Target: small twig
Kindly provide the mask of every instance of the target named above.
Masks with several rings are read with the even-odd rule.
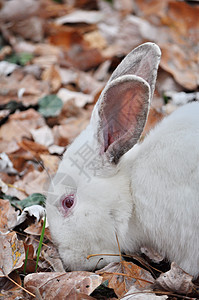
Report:
[[[88,255],[87,258],[88,259],[92,258],[90,257],[103,256],[121,256],[118,254],[90,254],[92,255]]]
[[[122,259],[121,250],[118,238],[117,233],[115,233],[118,247],[120,258],[120,262],[122,262]]]
[[[17,189],[18,190],[26,194],[27,195],[26,191],[23,189],[15,186],[11,184],[7,184],[8,187]]]

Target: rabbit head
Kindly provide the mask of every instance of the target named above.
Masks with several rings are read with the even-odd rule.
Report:
[[[96,267],[101,267],[110,261],[119,260],[118,256],[112,257],[104,256],[99,260],[100,256],[87,259],[89,254],[115,254],[119,253],[116,236],[117,234],[121,247],[127,244],[127,238],[129,223],[133,209],[133,202],[129,175],[122,163],[123,157],[128,150],[135,148],[146,122],[150,101],[153,95],[158,66],[161,54],[158,46],[152,43],[145,43],[129,53],[113,73],[94,108],[89,125],[75,140],[68,148],[58,169],[57,173],[51,183],[48,194],[46,209],[51,233],[66,268],[73,270],[91,270]],[[136,245],[136,224],[134,238]]]

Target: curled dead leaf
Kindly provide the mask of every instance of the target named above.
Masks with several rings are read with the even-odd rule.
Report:
[[[192,293],[194,289],[194,285],[192,281],[194,277],[185,272],[174,262],[171,265],[171,269],[167,272],[161,274],[156,280],[154,284],[154,289],[161,290],[169,291],[180,294],[186,294],[184,295],[190,294]]]

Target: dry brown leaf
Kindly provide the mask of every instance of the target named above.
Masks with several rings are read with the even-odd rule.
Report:
[[[51,89],[51,93],[55,93],[61,86],[61,77],[59,73],[59,68],[57,66],[53,65],[51,65],[51,66],[43,71],[42,76],[42,80],[48,81],[50,83]]]
[[[14,183],[14,186],[17,188],[13,188],[9,187],[8,192],[9,195],[18,197],[21,200],[27,197],[27,195],[30,195],[34,193],[43,193],[45,192],[47,187],[48,175],[46,171],[44,170],[41,172],[35,170],[31,172],[30,172],[24,176],[22,180],[19,180]]]
[[[56,3],[55,1],[47,0],[42,0],[41,3],[41,7],[39,12],[41,17],[45,18],[43,19],[59,17],[66,14],[71,10],[71,6],[69,5],[64,4],[66,3],[60,4],[62,3]]]
[[[48,247],[44,250],[43,250],[41,254],[43,259],[52,267],[55,272],[65,272],[64,267],[57,250],[53,244],[50,247],[48,242]]]
[[[0,138],[8,142],[15,140],[13,141],[21,141],[24,137],[31,138],[31,135],[30,130],[41,126],[44,125],[44,120],[39,113],[32,109],[29,109],[28,111],[16,113],[10,117],[9,121],[0,127]]]
[[[162,58],[160,64],[162,68],[173,75],[176,81],[187,89],[192,90],[196,89],[198,84],[199,79],[198,74],[198,67],[193,61],[190,56],[188,56],[186,52],[183,50],[182,46],[179,46],[175,44],[170,44],[165,46],[161,47],[162,53]]]
[[[186,3],[187,2],[182,2],[170,1],[168,4],[167,12],[162,19],[163,24],[166,25],[165,24],[172,28],[172,33],[173,33],[177,43],[180,43],[191,46],[193,47],[192,51],[198,44],[199,36],[199,22],[198,18],[199,12],[199,7],[193,7]],[[195,53],[197,54],[197,50],[195,50],[196,52]]]
[[[84,93],[92,95],[92,97],[94,97],[99,93],[101,92],[105,84],[102,82],[96,80],[93,76],[94,75],[84,72],[78,72],[76,83],[77,83],[81,91]]]
[[[41,154],[40,157],[42,159],[44,166],[45,170],[50,174],[55,174],[58,168],[58,166],[60,162],[60,158],[54,155]]]
[[[121,297],[125,295],[129,290],[131,286],[133,286],[139,290],[143,290],[151,286],[151,285],[154,281],[154,280],[150,273],[147,271],[130,262],[123,261],[119,263],[112,263],[107,266],[104,268],[96,272],[96,273],[101,275],[103,276],[103,280],[108,280],[108,286],[113,289],[118,297]],[[124,275],[119,275],[122,274]]]
[[[153,107],[151,107],[146,124],[144,128],[144,130],[142,134],[142,136],[144,136],[153,128],[164,118],[164,114]]]
[[[28,234],[39,236],[41,235],[43,226],[43,221],[41,220],[38,222],[36,222],[25,229],[24,232],[26,232]]]
[[[11,22],[21,20],[23,20],[30,17],[31,16],[36,15],[38,11],[40,6],[40,2],[39,1],[29,0],[16,0],[12,1],[3,1],[3,5],[0,11],[0,20],[3,21],[7,21]]]
[[[94,68],[96,67],[104,61],[104,58],[99,50],[97,49],[85,47],[83,47],[80,45],[78,45],[78,47],[74,45],[74,47],[70,48],[65,55],[65,59],[70,63],[70,65],[83,71],[86,71],[92,68]]]
[[[13,140],[9,141],[9,142],[3,139],[4,137],[0,139],[0,153],[5,152],[8,154],[15,152],[20,149],[20,148],[16,140]]]
[[[166,0],[162,1],[156,0],[135,0],[135,4],[134,6],[136,11],[136,15],[143,17],[143,16],[148,20],[157,25],[157,22],[159,25],[159,22],[160,18],[165,16],[167,7],[170,0]]]
[[[84,129],[85,129],[89,122],[90,116],[90,112],[87,112],[80,117],[76,119],[73,119],[67,124],[56,126],[54,126],[53,131],[54,138],[55,140],[55,144],[59,145],[60,146],[64,146],[64,147],[71,143],[80,132]]]
[[[23,242],[18,240],[17,236],[15,232],[11,232],[7,234],[4,234],[0,233],[0,275],[7,275],[11,273],[12,271],[21,267],[25,258],[25,253],[24,249]]]
[[[49,94],[49,87],[47,83],[47,82],[36,80],[34,76],[30,74],[28,74],[24,76],[24,74],[21,69],[16,69],[9,77],[3,76],[1,76],[0,104],[8,103],[13,98],[17,101],[22,101],[24,105],[33,105],[37,103],[39,98],[47,94]],[[22,91],[20,97],[18,97],[18,95],[20,91]]]
[[[98,9],[98,1],[96,0],[77,0],[72,4],[76,6],[75,7],[87,9],[91,10],[91,9],[93,10]]]
[[[40,144],[33,141],[27,139],[23,139],[22,141],[17,144],[23,149],[23,150],[28,151],[33,155],[33,159],[34,157],[36,158],[41,154],[48,154],[48,150],[46,146]]]
[[[28,18],[14,22],[14,24],[13,25],[9,27],[9,31],[11,31],[13,35],[17,35],[16,34],[24,38],[24,39],[28,39],[35,42],[40,42],[43,38],[44,33],[43,26],[43,20],[40,18],[36,16],[35,16]]]
[[[76,8],[76,10],[62,17],[58,18],[57,17],[56,24],[61,25],[67,23],[82,23],[95,24],[102,20],[103,19],[103,15],[102,12],[98,11],[94,11],[78,10]]]
[[[92,95],[86,94],[79,92],[70,91],[70,90],[63,88],[61,88],[57,94],[57,95],[63,102],[64,103],[71,100],[74,100],[76,106],[79,107],[83,107],[88,103],[92,103],[94,99]]]
[[[43,299],[47,299],[52,300],[56,298],[61,299],[71,299],[67,297],[73,297],[74,300],[79,293],[89,295],[100,285],[102,281],[102,277],[94,273],[79,271],[75,272],[65,273],[66,272],[40,273],[30,274],[25,277],[24,284],[27,289],[32,292],[40,295]]]
[[[9,201],[10,200],[6,200],[0,199],[0,231],[1,233],[5,233],[9,231],[8,230],[12,229],[16,224],[18,214],[15,210],[11,205]]]
[[[64,49],[68,50],[69,49],[74,45],[83,45],[84,43],[83,37],[81,32],[76,27],[75,29],[67,26],[62,26],[55,24],[51,24],[51,28],[50,29],[52,33],[50,34],[52,34],[49,38],[49,42],[53,45],[61,47]]]
[[[11,278],[14,282],[10,280],[9,281],[8,277],[0,277],[0,296],[3,291],[15,291],[20,288],[14,283],[15,282],[19,285],[20,285],[21,287],[22,283],[19,273],[18,273],[15,271],[14,271],[9,274],[9,278]],[[9,299],[9,300],[12,298],[3,298],[5,299]]]
[[[4,298],[1,299],[13,300],[20,299],[26,299],[24,298],[28,296],[27,295],[22,289],[18,288],[17,290],[11,291],[6,291],[2,290],[0,293],[0,296]]]
[[[154,291],[151,290],[153,289],[147,289],[143,291],[141,291],[133,286],[132,286],[127,294],[123,295],[125,296],[120,299],[121,300],[164,300],[168,299],[168,296],[164,295],[160,296],[156,295]]]
[[[68,68],[69,69],[64,68],[60,68],[60,73],[62,84],[65,85],[71,83],[75,83],[77,78],[77,71],[75,70],[70,69]]]
[[[162,273],[156,280],[154,284],[154,288],[158,290],[161,290],[170,291],[174,293],[183,294],[188,295],[186,294],[191,294],[194,290],[194,285],[192,281],[194,277],[185,272],[175,263],[173,262],[171,265],[171,269],[167,272],[166,273]]]
[[[53,144],[54,142],[53,133],[52,135],[52,130],[46,125],[43,126],[37,129],[33,129],[32,128],[31,133],[35,142],[42,145],[47,147]]]
[[[88,44],[90,48],[98,48],[100,50],[104,49],[107,45],[107,43],[105,39],[102,35],[98,30],[94,30],[96,31],[92,31],[88,33],[84,34],[84,39]]]

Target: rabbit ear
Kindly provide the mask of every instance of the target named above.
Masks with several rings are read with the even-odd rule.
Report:
[[[117,164],[120,157],[135,145],[141,134],[145,124],[148,112],[150,93],[150,88],[147,82],[138,76],[130,75],[124,75],[111,82],[104,91],[102,95],[102,103],[99,112],[100,121],[98,131],[98,139],[102,146],[101,153],[105,154],[110,162]]]
[[[109,82],[123,75],[136,75],[146,80],[148,83],[151,89],[151,98],[153,95],[157,73],[158,66],[160,61],[161,53],[160,49],[156,44],[148,42],[141,45],[136,48],[128,54],[118,66],[115,70],[110,78]]]
[[[117,164],[121,156],[134,146],[139,139],[146,122],[150,100],[152,97],[154,91],[156,76],[161,54],[159,47],[155,44],[151,43],[145,43],[135,49],[125,57],[125,58],[115,70],[100,97],[94,111],[93,118],[93,125],[96,124],[96,116],[98,121],[97,134],[100,145],[102,145],[101,154],[105,154],[109,161],[110,162]]]

